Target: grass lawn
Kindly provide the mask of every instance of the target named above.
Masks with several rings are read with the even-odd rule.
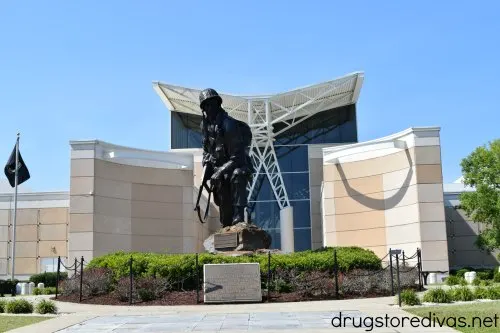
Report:
[[[500,301],[491,302],[455,305],[450,305],[423,307],[404,308],[404,310],[420,317],[429,317],[429,312],[433,315],[429,318],[439,318],[440,322],[444,322],[448,321],[449,326],[461,332],[472,333],[496,333],[500,332]],[[436,319],[436,324],[432,327],[441,327]],[[456,317],[456,325],[453,324],[454,320]],[[427,320],[422,323],[428,325]],[[465,318],[460,321],[459,317]],[[495,313],[497,317],[495,324]]]
[[[54,317],[31,316],[17,316],[2,315],[0,318],[0,332],[5,332],[9,330],[36,323],[49,319],[51,319]]]

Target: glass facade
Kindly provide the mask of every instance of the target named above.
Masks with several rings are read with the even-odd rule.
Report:
[[[354,105],[347,106],[321,112],[303,121],[276,137],[274,144],[279,165],[290,203],[293,207],[294,217],[294,231],[295,251],[311,249],[311,225],[308,144],[349,143],[357,142],[356,110]],[[265,173],[256,174],[258,181],[249,203],[252,221],[270,233],[273,238],[271,248],[280,248],[280,210],[269,182]],[[200,128],[201,116],[182,114],[171,112],[172,120],[171,145],[173,149],[186,148],[201,148],[201,137]],[[274,125],[274,131],[278,132],[287,125],[283,123]]]

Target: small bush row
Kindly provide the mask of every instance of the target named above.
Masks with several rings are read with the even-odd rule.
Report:
[[[466,286],[461,286],[445,290],[441,288],[434,288],[425,292],[421,300],[414,290],[403,290],[401,293],[401,298],[402,304],[410,306],[420,305],[421,301],[429,303],[449,303],[459,301],[470,301],[482,299],[496,300],[500,300],[500,286],[478,287],[472,289]],[[398,300],[396,295],[396,297],[396,303]]]
[[[37,287],[33,289],[33,294],[36,295],[52,295],[56,293],[56,289],[55,287],[51,287],[39,288]]]
[[[9,301],[5,300],[0,300],[0,313],[24,314],[31,313],[35,312],[41,314],[57,314],[57,306],[53,301],[44,299],[40,301],[35,305],[32,303],[25,299],[14,299]]]
[[[134,277],[161,277],[176,281],[185,280],[185,287],[194,286],[193,281],[196,270],[196,263],[195,254],[170,254],[117,252],[92,259],[87,268],[108,268],[112,270],[114,283],[118,282],[121,278],[129,276],[129,258],[133,257],[132,269]],[[288,270],[295,270],[299,272],[326,271],[333,270],[334,263],[333,248],[324,248],[317,250],[312,250],[287,254],[271,254],[271,270],[278,268]],[[339,271],[346,272],[356,269],[378,270],[382,268],[380,260],[373,251],[355,247],[338,247],[337,252],[337,259]],[[261,273],[266,273],[268,268],[268,254],[257,254],[246,256],[233,257],[206,253],[199,253],[198,258],[198,269],[201,273],[204,264],[228,263],[260,263]],[[192,275],[191,279],[185,279]]]
[[[476,277],[480,279],[481,280],[492,280],[492,282],[495,282],[500,283],[500,273],[499,269],[500,267],[498,267],[491,269],[483,268],[479,268],[475,269],[471,267],[467,267],[457,270],[451,270],[450,273],[451,276],[456,276],[460,278],[464,278],[465,277],[465,273],[473,271],[477,272],[476,273]]]

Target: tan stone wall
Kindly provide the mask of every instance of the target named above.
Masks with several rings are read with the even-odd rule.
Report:
[[[191,253],[203,251],[202,243],[212,229],[214,217],[210,223],[201,225],[198,221],[194,206],[197,194],[196,188],[201,176],[201,160],[192,162],[202,157],[195,151],[183,154],[184,162],[190,158],[190,166],[185,168],[169,167],[169,158],[176,159],[176,153],[167,156],[162,153],[140,151],[111,145],[110,151],[117,147],[118,152],[142,157],[114,161],[99,158],[103,153],[98,143],[74,144],[71,163],[70,240],[70,257],[83,257],[88,261],[97,256],[116,251],[130,251],[172,253]],[[217,212],[212,208],[211,215],[215,217]]]
[[[67,249],[68,211],[68,207],[26,208],[22,208],[24,202],[17,202],[20,207],[17,211],[16,226],[16,242],[15,255],[16,259],[15,270],[15,275],[27,276],[46,271],[45,265],[52,264],[51,258],[56,258],[60,256],[64,261],[68,255]],[[7,275],[10,277],[11,269],[12,242],[13,214],[13,209],[0,209],[0,276]],[[31,202],[27,202],[28,207]],[[57,259],[53,260],[57,264]]]
[[[336,164],[326,163],[323,168],[323,210],[325,229],[325,245],[351,246],[356,245],[373,250],[380,257],[386,256],[390,248],[402,249],[407,256],[415,253],[418,247],[422,249],[423,270],[448,270],[448,255],[444,214],[440,149],[439,144],[429,145],[411,146],[405,149],[392,149],[386,154],[366,149],[363,155],[357,159]]]

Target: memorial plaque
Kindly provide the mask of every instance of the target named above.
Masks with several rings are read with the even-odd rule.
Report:
[[[223,303],[246,302],[262,302],[262,297],[260,267],[259,263],[236,263],[232,264],[204,264],[204,303]]]
[[[215,234],[214,235],[214,248],[217,249],[233,249],[237,247],[238,245],[238,233],[234,232],[231,233]]]

